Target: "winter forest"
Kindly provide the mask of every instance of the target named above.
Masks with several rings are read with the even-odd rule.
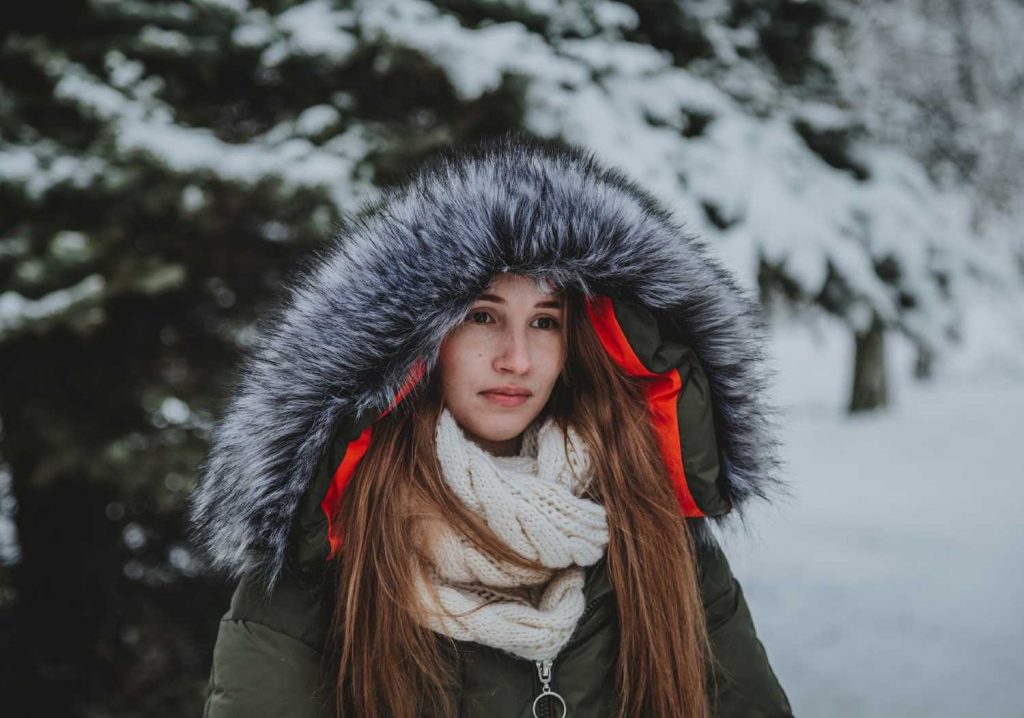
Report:
[[[1024,5],[1020,0],[243,0],[45,0],[4,5],[0,18],[0,701],[4,717],[175,718],[201,714],[216,630],[234,586],[206,572],[183,537],[183,507],[238,362],[275,292],[330,234],[423,160],[448,147],[509,131],[568,141],[594,152],[632,177],[708,243],[760,304],[771,331],[776,400],[782,405],[789,502],[757,508],[745,528],[721,536],[769,657],[798,715],[843,718],[1023,717],[1024,585],[1024,460],[1019,449],[1024,398]]]

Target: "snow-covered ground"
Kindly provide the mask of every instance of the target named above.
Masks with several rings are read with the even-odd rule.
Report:
[[[971,356],[955,357],[927,387],[909,377],[913,356],[904,342],[890,340],[887,348],[894,407],[880,415],[853,419],[844,416],[851,353],[849,337],[835,326],[823,326],[817,341],[806,324],[778,327],[772,348],[779,375],[776,394],[784,408],[784,456],[794,498],[774,507],[759,506],[750,512],[752,535],[730,531],[722,537],[737,577],[744,586],[760,636],[798,717],[945,718],[1020,718],[1024,712],[1024,381],[1017,368],[981,353],[1004,340],[998,332],[968,337]],[[974,331],[987,332],[979,320]]]

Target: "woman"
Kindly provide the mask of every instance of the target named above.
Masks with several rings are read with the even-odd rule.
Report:
[[[341,233],[294,284],[282,309],[265,325],[214,439],[189,510],[194,538],[212,564],[241,579],[215,642],[206,716],[672,716],[790,716],[792,710],[759,642],[742,593],[706,522],[738,514],[748,500],[779,486],[770,408],[762,401],[766,380],[757,310],[725,271],[642,189],[575,148],[511,136],[436,159]]]

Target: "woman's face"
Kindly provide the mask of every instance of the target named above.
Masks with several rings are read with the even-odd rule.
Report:
[[[513,455],[519,450],[521,433],[545,406],[563,366],[564,344],[562,332],[563,306],[558,296],[538,289],[533,279],[522,275],[502,274],[496,276],[488,289],[475,300],[463,323],[450,332],[440,346],[439,363],[445,405],[470,439],[495,456]]]

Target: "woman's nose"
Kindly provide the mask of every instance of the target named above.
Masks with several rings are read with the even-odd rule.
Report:
[[[524,334],[513,331],[505,332],[501,340],[501,347],[495,363],[499,370],[512,371],[516,373],[524,373],[530,369],[530,356],[528,342]]]

